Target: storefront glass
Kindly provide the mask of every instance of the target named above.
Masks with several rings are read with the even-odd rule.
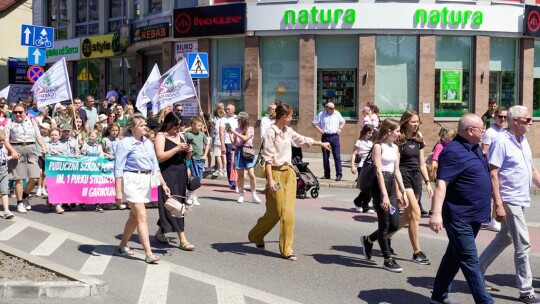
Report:
[[[498,105],[507,108],[517,104],[518,93],[518,66],[518,40],[510,38],[501,38],[491,37],[490,54],[489,88],[489,98],[497,101]],[[488,101],[484,101],[486,110]]]
[[[220,39],[213,40],[212,49],[212,67],[213,75],[212,79],[213,95],[213,99],[215,103],[222,102],[226,104],[234,104],[237,113],[244,110],[244,104],[242,92],[244,57],[244,48],[245,44],[243,36],[242,38]]]
[[[532,108],[533,117],[540,117],[540,41],[535,40],[534,45],[534,60],[533,83],[533,110]]]
[[[76,36],[82,36],[97,35],[99,31],[99,26],[98,22],[99,18],[99,0],[77,0],[76,7]]]
[[[136,90],[136,85],[135,81],[136,77],[135,73],[135,57],[122,57],[120,58],[114,58],[108,59],[108,84],[112,84],[119,90],[124,90],[128,94],[134,94]]]
[[[261,115],[265,115],[267,111],[267,107],[268,103],[280,100],[290,105],[294,108],[294,115],[297,119],[299,111],[299,52],[299,42],[297,36],[284,36],[282,37],[261,37],[261,44],[262,88],[262,111]]]
[[[99,60],[78,60],[76,66],[77,84],[76,89],[76,93],[75,95],[84,100],[85,96],[89,94],[93,95],[96,99],[100,98],[100,67]]]
[[[357,78],[359,45],[357,36],[347,35],[329,35],[327,36],[317,36],[316,44],[317,66],[317,112],[323,111],[326,103],[333,102],[336,108],[344,118],[358,119],[358,115],[357,111],[358,107],[357,96]]]
[[[440,118],[459,117],[471,111],[471,105],[470,101],[471,95],[471,80],[470,73],[471,69],[472,41],[471,37],[461,37],[443,36],[436,38],[435,67],[435,116]]]
[[[404,111],[408,109],[416,109],[418,101],[418,79],[417,72],[418,68],[417,55],[417,36],[377,36],[376,44],[375,91],[375,103],[380,109],[380,116],[401,116]]]

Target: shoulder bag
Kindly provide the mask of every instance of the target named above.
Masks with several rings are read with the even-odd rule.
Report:
[[[254,168],[254,173],[256,176],[257,177],[262,179],[266,179],[265,168],[265,163],[264,159],[262,155],[262,151],[264,143],[261,143],[261,146],[258,153]]]
[[[250,161],[254,159],[255,157],[255,151],[253,148],[246,146],[241,146],[241,148],[242,158],[247,161]]]
[[[187,209],[186,205],[177,200],[172,194],[166,201],[164,205],[166,209],[170,212],[173,217],[182,218],[183,218]]]
[[[200,178],[192,175],[193,176],[189,176],[187,182],[187,189],[190,191],[194,191],[200,188],[201,186],[201,182]]]
[[[374,184],[376,182],[375,175],[376,171],[376,167],[372,158],[373,147],[366,157],[363,164],[358,180],[357,184],[357,188],[361,191],[371,192]],[[381,152],[382,150],[382,144],[381,146]]]

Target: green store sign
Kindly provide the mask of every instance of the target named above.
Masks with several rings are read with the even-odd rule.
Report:
[[[350,24],[355,24],[357,14],[355,9],[342,9],[338,8],[324,9],[314,6],[309,10],[305,9],[299,10],[285,10],[284,14],[282,19],[285,25],[294,25],[298,24],[302,25],[311,24],[336,24],[340,22]],[[415,11],[414,18],[416,24],[425,24],[460,25],[470,24],[476,26],[480,26],[483,22],[483,14],[481,11],[461,10],[452,10],[445,7],[440,10],[433,9],[429,11],[424,9],[419,9]]]

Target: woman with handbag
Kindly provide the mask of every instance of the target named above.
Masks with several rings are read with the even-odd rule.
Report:
[[[281,104],[276,107],[276,122],[266,131],[264,139],[264,147],[262,155],[265,161],[266,183],[266,210],[264,215],[258,219],[257,223],[248,234],[248,239],[261,250],[265,248],[264,238],[273,228],[277,222],[281,221],[280,228],[279,247],[282,258],[291,261],[296,261],[297,257],[293,253],[292,245],[294,236],[294,207],[296,196],[296,175],[291,164],[291,147],[293,143],[297,146],[307,146],[316,145],[330,151],[330,143],[317,141],[299,134],[289,127],[293,114],[293,108],[287,104]]]
[[[252,201],[256,203],[261,203],[261,199],[256,195],[256,177],[254,173],[255,160],[255,153],[253,146],[254,128],[250,126],[248,113],[244,112],[240,112],[237,116],[238,126],[235,130],[231,129],[226,130],[231,133],[233,136],[232,142],[235,143],[236,149],[234,160],[234,168],[237,174],[237,181],[236,185],[240,195],[237,201],[239,203],[244,202],[245,171],[247,171],[250,181],[250,187],[252,194]]]
[[[372,137],[374,129],[373,125],[367,124],[363,126],[358,139],[355,144],[354,149],[352,155],[351,163],[355,165],[351,165],[351,172],[354,174],[358,172],[358,176],[357,181],[359,182],[361,172],[364,161],[372,149],[373,145]],[[371,199],[371,191],[361,191],[355,199],[354,198],[355,210],[357,212],[361,212],[373,214],[374,212],[373,208],[369,207],[369,203]]]
[[[170,193],[165,192],[163,188],[158,188],[158,202],[159,218],[157,224],[159,227],[155,235],[155,239],[162,243],[168,243],[168,239],[164,233],[176,232],[179,239],[179,248],[186,251],[193,251],[196,247],[189,243],[184,233],[185,225],[184,217],[174,217],[165,207],[165,203],[172,195],[180,198],[181,203],[185,204],[186,189],[188,178],[186,160],[190,160],[192,153],[192,147],[186,141],[184,136],[179,132],[182,125],[182,119],[174,110],[165,116],[162,124],[155,136],[154,142],[155,146],[155,150],[163,178],[170,188]]]
[[[139,112],[128,119],[125,126],[123,139],[119,141],[116,151],[114,168],[116,195],[115,196],[116,203],[119,204],[123,201],[127,201],[130,207],[130,214],[125,226],[121,242],[117,249],[118,253],[124,255],[134,255],[134,251],[127,245],[136,227],[137,228],[139,240],[143,247],[146,255],[145,263],[156,263],[161,259],[152,253],[149,240],[145,203],[151,202],[151,188],[158,178],[162,188],[165,193],[171,193],[159,171],[158,163],[152,142],[144,136],[146,133],[146,123],[144,118]]]
[[[385,119],[382,123],[379,132],[372,150],[371,157],[375,166],[375,176],[376,180],[372,187],[373,203],[377,213],[378,223],[378,229],[370,235],[361,237],[363,254],[366,259],[370,260],[373,243],[378,240],[384,259],[384,269],[394,272],[400,272],[403,270],[391,255],[389,242],[387,236],[398,229],[399,223],[399,214],[396,196],[396,184],[399,188],[399,191],[403,193],[405,190],[399,167],[399,154],[398,147],[394,143],[400,133],[399,124],[396,120],[390,119]],[[408,207],[405,199],[402,203],[404,207]]]

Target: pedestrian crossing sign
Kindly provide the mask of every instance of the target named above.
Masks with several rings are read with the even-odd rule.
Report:
[[[188,53],[188,62],[189,72],[192,78],[209,78],[208,59],[208,53]]]

